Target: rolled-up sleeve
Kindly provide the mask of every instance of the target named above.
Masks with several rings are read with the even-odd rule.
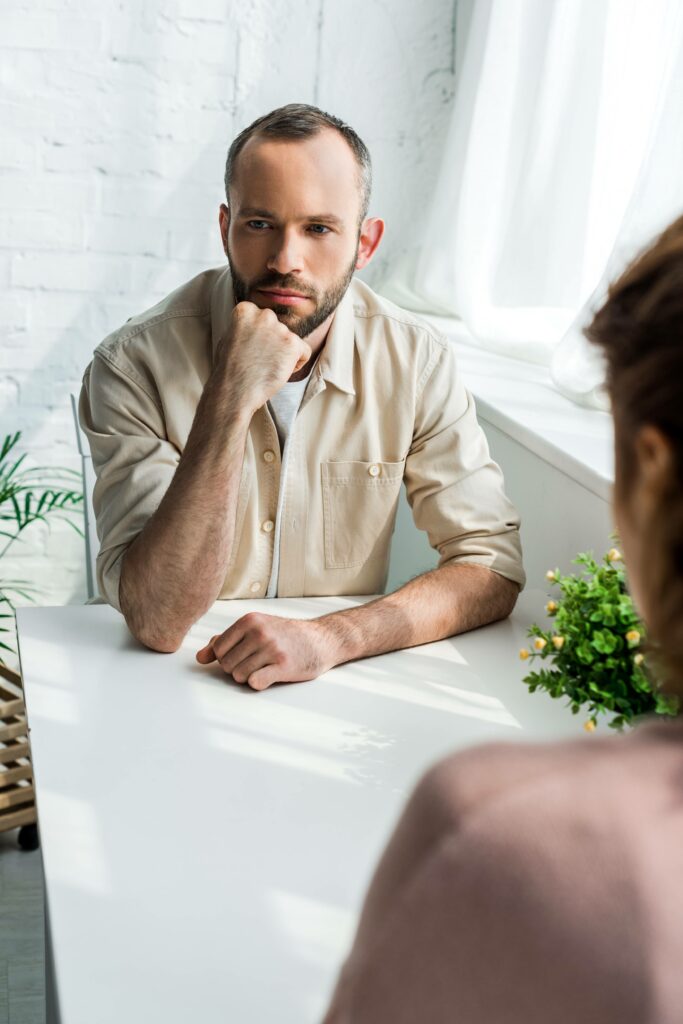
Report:
[[[482,565],[523,586],[525,581],[519,532],[520,517],[505,493],[502,471],[491,458],[486,437],[477,420],[474,400],[459,377],[452,345],[435,343],[419,383],[413,440],[406,462],[404,478],[408,498],[416,525],[427,533],[431,545],[439,554],[439,566],[462,563]]]
[[[173,477],[181,454],[166,438],[164,418],[158,401],[136,377],[97,351],[94,359],[85,371],[79,405],[79,416],[82,428],[88,437],[96,480],[93,499],[100,548],[97,560],[97,578],[100,594],[119,611],[119,585],[122,558],[126,550],[158,507]]]

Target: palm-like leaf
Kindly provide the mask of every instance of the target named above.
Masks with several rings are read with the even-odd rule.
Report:
[[[80,474],[70,469],[40,466],[31,468],[24,466],[26,455],[14,456],[14,451],[21,437],[20,431],[6,436],[0,444],[0,537],[6,542],[0,548],[0,560],[14,542],[23,540],[22,533],[31,524],[39,521],[47,523],[59,520],[66,522],[82,536],[84,531],[74,519],[82,513],[83,493],[72,486],[80,482]],[[27,580],[0,581],[0,606],[5,606],[9,611],[0,611],[0,620],[14,619],[14,598],[32,600],[36,590]],[[0,633],[14,633],[14,625],[0,624]],[[0,649],[14,651],[11,647],[0,640]]]

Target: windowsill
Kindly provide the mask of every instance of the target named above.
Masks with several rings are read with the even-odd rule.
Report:
[[[459,367],[468,388],[474,396],[479,416],[605,501],[610,502],[614,472],[612,418],[608,413],[579,406],[560,394],[553,386],[548,368],[483,350],[470,341],[465,327],[456,320],[423,313],[424,318],[452,341],[456,349]]]

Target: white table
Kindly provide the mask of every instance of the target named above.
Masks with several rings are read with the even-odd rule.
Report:
[[[359,603],[358,598],[219,602],[190,632],[179,652],[171,656],[148,652],[132,640],[121,617],[107,606],[20,609],[18,613],[19,642],[31,733],[52,947],[59,1005],[49,1011],[64,1024],[111,1024],[214,1022],[299,1024],[319,1020],[350,938],[369,875],[409,792],[420,773],[441,754],[482,740],[550,738],[581,733],[581,723],[559,702],[528,693],[520,681],[525,669],[517,657],[528,623],[542,615],[544,594],[525,592],[512,619],[451,640],[339,667],[314,682],[274,687],[260,694],[234,683],[217,668],[196,665],[194,651],[249,609],[302,618]]]

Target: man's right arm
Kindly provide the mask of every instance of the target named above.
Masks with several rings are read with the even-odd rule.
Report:
[[[309,346],[280,323],[273,312],[243,302],[236,307],[196,411],[184,450],[172,469],[161,424],[141,424],[139,416],[131,424],[132,438],[127,435],[128,423],[120,424],[115,395],[101,389],[82,404],[92,444],[95,437],[100,459],[98,528],[103,532],[104,557],[102,571],[111,603],[118,603],[133,634],[146,645],[158,651],[176,651],[188,629],[215,601],[223,584],[234,538],[237,500],[246,441],[251,417],[310,356]],[[140,516],[133,478],[137,475],[143,503],[154,503],[131,539],[129,526],[119,527]],[[122,532],[126,550],[117,556],[116,542]],[[106,435],[98,430],[98,416],[107,422]],[[105,477],[118,480],[116,486],[107,485]]]
[[[211,605],[221,591],[234,537],[237,499],[245,447],[251,415],[249,407],[240,407],[219,361],[203,392],[184,451],[172,480],[158,508],[123,556],[119,589],[120,606],[131,632],[145,645],[161,652],[175,652],[189,628]]]

